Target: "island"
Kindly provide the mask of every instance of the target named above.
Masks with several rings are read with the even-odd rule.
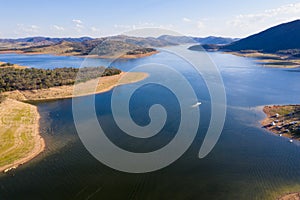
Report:
[[[292,142],[294,138],[296,140],[300,140],[300,105],[274,105],[270,106],[264,106],[263,111],[266,115],[267,117],[263,120],[261,122],[262,126],[268,130],[280,136],[287,137],[291,139],[290,142]]]
[[[42,152],[45,148],[45,142],[39,132],[39,120],[40,116],[36,106],[28,103],[28,101],[38,101],[62,99],[99,93],[107,91],[119,85],[137,82],[149,77],[147,73],[137,72],[123,72],[116,68],[111,67],[107,68],[103,67],[89,67],[80,69],[76,68],[39,69],[22,67],[12,64],[5,64],[5,67],[0,68],[0,156],[0,171],[7,173],[34,158]],[[79,93],[74,94],[74,86],[79,89]]]

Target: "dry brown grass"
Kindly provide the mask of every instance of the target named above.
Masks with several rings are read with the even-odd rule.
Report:
[[[300,200],[300,193],[296,192],[298,193],[291,193],[278,198],[276,199],[279,200]]]

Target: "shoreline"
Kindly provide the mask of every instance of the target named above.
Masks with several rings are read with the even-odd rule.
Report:
[[[115,55],[117,56],[108,56],[107,54],[107,56],[91,55],[74,55],[72,56],[87,58],[91,58],[108,59],[134,59],[146,57],[151,56],[160,52],[156,50],[156,51],[151,52],[142,54],[138,54],[132,55],[122,54],[119,56]],[[58,56],[60,56],[59,54]]]
[[[20,140],[20,138],[17,138],[16,134],[20,133],[18,132],[26,133],[33,137],[34,143],[32,148],[29,153],[25,153],[28,155],[22,155],[22,157],[0,167],[0,171],[2,171],[5,173],[9,172],[10,170],[15,169],[21,165],[22,165],[37,157],[38,155],[44,151],[46,146],[45,141],[40,134],[40,126],[39,122],[40,118],[40,115],[36,106],[29,104],[10,99],[6,99],[5,101],[0,104],[0,108],[1,107],[5,106],[7,110],[7,107],[13,107],[13,108],[17,107],[21,109],[25,109],[27,106],[33,113],[33,121],[31,125],[27,126],[24,122],[17,125],[19,125],[19,126],[14,134],[15,138]],[[18,143],[15,144],[7,151],[2,154],[6,155],[8,154],[13,150],[14,150],[18,147],[24,143],[24,141],[13,141]],[[27,132],[28,127],[32,129],[32,132]],[[1,124],[3,129],[4,124]],[[23,137],[22,134],[21,137]]]
[[[10,68],[21,69],[25,69],[30,67],[26,66],[22,66],[17,64],[13,64],[5,66],[1,66],[1,65],[8,64],[8,62],[4,62],[0,61],[0,69]]]
[[[247,52],[227,51],[220,51],[221,53],[228,54],[241,57],[250,58],[256,59],[255,62],[260,65],[267,68],[276,68],[289,69],[293,69],[300,68],[300,59],[295,58],[293,59],[286,55],[282,55],[273,53],[263,53],[255,51],[251,52],[252,51]]]
[[[70,54],[57,54],[49,52],[25,52],[21,50],[9,50],[1,51],[0,49],[0,54],[11,54],[30,55],[44,55],[63,56],[69,56],[86,58],[90,58],[109,59],[134,59],[146,57],[151,56],[160,52],[156,50],[152,52],[141,54],[130,55],[122,54],[119,56],[113,56],[105,55],[107,56],[91,55],[90,55]]]
[[[281,196],[276,199],[277,200],[300,200],[300,192],[291,192],[293,193],[289,193]]]
[[[52,87],[47,89],[29,90],[19,91],[19,90],[4,92],[3,95],[9,98],[24,102],[46,101],[67,99],[77,97],[87,96],[90,95],[103,93],[111,90],[115,87],[126,84],[134,83],[146,79],[149,75],[148,73],[138,72],[122,72],[116,75],[97,78],[84,82],[76,84],[76,94],[74,94],[74,85],[68,86],[62,86]]]
[[[299,129],[300,131],[300,123],[299,119],[300,111],[300,105],[265,105],[267,106],[262,106],[262,111],[266,116],[265,118],[260,121],[260,123],[262,127],[276,135],[278,135],[282,137],[291,138],[290,142],[292,142],[294,138],[296,140],[300,140]]]
[[[70,86],[59,86],[54,88],[54,91],[62,92],[61,97],[57,97],[57,93],[52,93],[53,96],[48,97],[49,93],[47,92],[52,92],[53,88],[45,89],[38,90],[34,92],[30,91],[15,91],[2,93],[7,97],[0,105],[0,109],[4,114],[0,115],[0,117],[5,115],[11,116],[11,113],[15,113],[14,109],[18,106],[23,110],[28,107],[33,111],[33,115],[32,119],[34,122],[32,126],[33,131],[32,136],[34,136],[34,145],[31,151],[27,155],[13,161],[0,167],[0,171],[7,173],[11,170],[13,170],[37,157],[40,153],[44,151],[46,147],[45,141],[40,134],[40,115],[36,106],[28,103],[28,101],[48,101],[57,100],[103,93],[111,90],[115,87],[126,84],[134,83],[143,80],[149,76],[149,73],[137,72],[120,72],[122,73],[117,75],[111,76],[101,77],[99,82],[99,78],[90,80],[82,83],[78,83],[78,87],[84,89],[83,92],[75,95],[73,95],[74,85]],[[9,150],[14,150],[23,143],[18,141],[12,141],[17,144],[12,145]],[[18,123],[21,129],[28,128],[21,123]],[[20,130],[15,128],[14,135],[19,134]],[[64,93],[66,90],[73,93],[71,95],[65,95],[68,93]],[[22,94],[22,92],[32,93],[32,96],[28,96],[28,94]],[[0,129],[2,124],[3,118],[0,122]],[[8,152],[4,150],[3,155]],[[15,97],[15,93],[20,94]],[[19,98],[21,94],[24,98]],[[93,86],[89,89],[88,86]],[[44,95],[42,91],[46,92]],[[88,90],[92,88],[92,91]],[[2,109],[5,108],[6,110]],[[0,134],[1,137],[1,131]],[[1,156],[1,150],[0,153]]]

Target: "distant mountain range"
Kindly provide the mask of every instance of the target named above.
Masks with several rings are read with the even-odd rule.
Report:
[[[248,37],[224,46],[220,47],[221,50],[241,51],[244,50],[253,50],[270,53],[273,53],[285,51],[290,51],[294,49],[300,49],[300,20],[296,20],[291,22],[278,25],[274,27],[268,29],[257,34],[252,35]]]
[[[216,44],[220,45],[229,44],[231,43],[240,40],[237,38],[228,38],[211,36],[207,37],[194,37],[182,36],[178,36],[165,35],[158,37],[158,39],[162,39],[169,42],[182,44],[189,43],[198,43],[203,45],[210,44]]]
[[[204,45],[222,45],[229,44],[231,43],[239,40],[239,38],[228,38],[220,37],[208,36],[210,37],[200,38],[194,37],[193,39],[197,42]]]
[[[197,45],[190,47],[191,50],[202,50],[202,46],[207,50],[238,51],[256,51],[264,53],[288,53],[294,55],[300,55],[300,20],[296,20],[294,21],[278,25],[261,32],[242,39],[217,37],[211,36],[202,38],[198,37],[163,35],[159,37],[137,37],[121,35],[108,37],[98,38],[83,37],[79,38],[60,38],[38,37],[34,37],[15,39],[0,39],[0,51],[20,51],[26,53],[47,53],[63,55],[88,55],[91,51],[97,47],[101,56],[112,55],[119,51],[124,52],[131,52],[136,49],[139,49],[139,53],[144,51],[140,48],[159,47],[193,43],[199,43],[201,46]]]
[[[13,43],[24,42],[24,43],[28,42],[37,43],[41,42],[58,43],[63,41],[74,42],[81,42],[89,40],[90,40],[94,39],[89,37],[71,38],[59,38],[41,37],[27,37],[27,38],[9,39],[0,39],[0,42],[3,43]]]
[[[152,37],[134,37],[122,35],[107,37],[99,38],[84,37],[76,38],[63,38],[37,37],[32,37],[13,39],[0,39],[0,43],[10,43],[14,44],[23,43],[23,47],[27,43],[32,43],[31,45],[35,46],[40,45],[50,45],[57,44],[63,42],[84,42],[94,40],[100,41],[109,40],[122,40],[127,43],[144,46],[149,46],[158,47],[170,45],[176,45],[189,43],[212,44],[228,44],[238,40],[238,39],[209,36],[210,37],[197,37],[181,36],[163,35],[156,38]]]
[[[284,54],[289,56],[300,57],[300,20],[296,20],[294,21],[278,25],[261,32],[242,39],[230,39],[222,38],[218,39],[213,37],[213,41],[208,39],[201,44],[203,45],[196,45],[189,47],[190,50],[201,51],[205,50],[210,51],[217,51],[219,50],[224,51],[228,51],[244,53],[249,52],[247,53],[254,52],[267,53]],[[231,42],[230,40],[236,40]],[[229,41],[230,43],[225,44]],[[222,45],[222,40],[224,42]],[[213,42],[216,41],[216,43]]]
[[[236,39],[213,37],[208,37],[204,38],[181,36],[164,35],[156,38],[154,37],[137,37],[121,35],[108,37],[98,38],[83,37],[79,38],[61,38],[39,37],[32,37],[16,39],[0,39],[0,51],[4,52],[11,51],[18,51],[18,53],[38,53],[62,55],[96,55],[102,57],[113,57],[118,54],[123,54],[129,52],[146,52],[150,53],[148,49],[144,49],[142,48],[171,46],[190,43],[213,44],[228,44]],[[133,51],[137,49],[140,51]]]

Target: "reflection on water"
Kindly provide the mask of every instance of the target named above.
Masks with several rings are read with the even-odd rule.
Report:
[[[210,53],[211,57],[218,66],[224,80],[227,94],[228,105],[225,126],[220,139],[213,151],[205,159],[198,159],[197,155],[209,123],[210,113],[209,94],[203,81],[187,63],[166,52],[162,52],[151,57],[119,63],[118,67],[124,70],[128,70],[135,66],[145,63],[158,63],[167,64],[182,72],[192,84],[197,93],[199,100],[203,103],[200,108],[201,116],[200,127],[195,141],[186,153],[177,161],[166,168],[155,172],[144,174],[129,174],[116,171],[109,168],[95,160],[85,149],[78,137],[73,122],[70,99],[58,101],[39,103],[38,108],[42,115],[41,124],[41,132],[47,143],[47,149],[41,156],[16,170],[14,176],[0,175],[0,199],[172,199],[274,199],[278,194],[296,190],[300,190],[300,148],[298,144],[291,144],[285,139],[271,134],[260,128],[259,121],[264,117],[262,113],[256,110],[257,106],[268,104],[278,104],[299,103],[300,95],[298,84],[299,73],[290,73],[295,70],[269,69],[255,65],[252,60],[218,53]],[[178,103],[172,94],[164,88],[157,85],[147,85],[136,92],[132,98],[130,107],[132,116],[136,123],[142,125],[149,124],[148,107],[156,102],[164,105],[169,116],[163,131],[158,135],[149,140],[139,140],[124,136],[115,124],[111,115],[110,102],[111,92],[96,95],[96,108],[99,121],[103,127],[110,130],[108,137],[114,142],[123,148],[142,152],[160,148],[171,140],[178,127],[180,113],[178,107]],[[119,86],[125,91],[130,85]],[[84,97],[82,97],[82,106],[84,106]],[[194,52],[195,56],[201,52]]]

